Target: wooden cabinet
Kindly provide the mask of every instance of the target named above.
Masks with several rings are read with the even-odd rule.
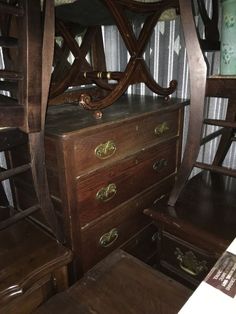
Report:
[[[56,209],[64,226],[66,241],[74,252],[76,269],[80,275],[116,248],[121,246],[150,224],[150,219],[142,214],[144,208],[149,207],[170,190],[179,164],[181,149],[183,110],[186,103],[179,99],[171,99],[166,102],[163,98],[138,96],[124,96],[116,103],[103,111],[102,119],[96,120],[91,112],[83,110],[77,105],[63,105],[51,107],[47,115],[45,147],[46,147],[46,163],[51,194]],[[21,189],[25,182],[21,182],[16,189]],[[20,199],[21,203],[27,201]]]

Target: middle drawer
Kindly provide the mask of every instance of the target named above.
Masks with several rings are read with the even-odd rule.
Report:
[[[88,223],[104,214],[120,204],[171,174],[175,173],[176,169],[176,157],[177,143],[175,139],[173,139],[165,143],[140,151],[139,153],[115,163],[108,167],[103,168],[82,177],[77,177],[77,203],[79,211],[81,227]]]

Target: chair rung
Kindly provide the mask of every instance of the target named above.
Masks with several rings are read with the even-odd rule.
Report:
[[[14,48],[18,47],[18,40],[16,38],[12,37],[8,37],[0,36],[0,46],[6,48]]]
[[[0,78],[6,79],[9,80],[14,80],[14,81],[18,80],[22,80],[23,78],[23,77],[22,73],[14,71],[2,70],[0,70]]]
[[[21,220],[38,210],[40,209],[39,203],[27,209],[21,211],[15,214],[9,218],[6,219],[0,222],[0,230],[2,230],[14,224],[20,220]]]
[[[16,16],[22,16],[24,15],[24,11],[22,7],[16,6],[11,5],[6,3],[0,3],[0,12],[6,14],[8,14]]]
[[[233,168],[228,168],[221,166],[216,166],[204,163],[198,162],[196,162],[195,165],[195,167],[214,172],[221,173],[221,174],[233,177],[236,177],[236,170],[232,169]]]
[[[0,90],[3,91],[16,92],[18,85],[19,84],[15,81],[0,81]]]
[[[15,106],[19,105],[17,100],[11,97],[5,96],[0,94],[0,104],[1,108],[3,106]]]
[[[231,96],[233,91],[235,97],[236,95],[236,91],[235,86],[236,80],[236,76],[212,76],[207,79],[206,90],[206,96],[211,97],[224,97],[228,98],[230,94]]]
[[[30,170],[31,165],[29,164],[25,164],[21,166],[20,166],[10,169],[4,171],[0,173],[0,181],[3,181],[10,178],[11,177],[24,172],[28,170],[29,168]]]
[[[229,128],[236,128],[236,122],[227,121],[223,120],[213,119],[206,119],[205,118],[204,123],[207,124],[218,126]]]
[[[222,134],[222,130],[224,129],[219,129],[221,130],[218,130],[204,137],[201,141],[201,145],[203,145],[217,137]]]

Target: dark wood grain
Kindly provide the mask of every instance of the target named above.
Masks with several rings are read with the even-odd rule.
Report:
[[[95,94],[84,88],[75,90],[75,94],[67,99],[78,102],[83,108],[90,110],[100,110],[109,106],[118,100],[125,92],[129,85],[143,82],[155,93],[164,97],[167,97],[175,91],[177,86],[177,82],[173,80],[165,87],[161,86],[154,78],[143,56],[146,47],[151,37],[153,30],[163,11],[172,8],[177,10],[179,7],[178,1],[172,0],[167,2],[163,1],[156,3],[145,3],[122,1],[113,1],[107,0],[103,2],[94,1],[89,8],[85,4],[85,2],[75,3],[56,8],[57,26],[57,33],[63,37],[64,41],[61,47],[57,46],[57,53],[55,56],[55,75],[53,75],[53,82],[51,92],[51,99],[55,105],[54,98],[61,99],[71,85],[79,87],[93,83],[102,92]],[[117,71],[107,71],[104,49],[103,39],[101,35],[101,25],[115,24],[124,42],[126,49],[130,56],[124,70],[118,74]],[[142,30],[138,37],[134,34],[132,23],[134,16],[139,20]],[[68,48],[75,58],[72,64],[68,64],[66,56]],[[76,35],[79,35],[82,41],[81,46],[75,41]],[[91,57],[89,61],[85,58],[88,53]],[[96,16],[96,19],[90,20],[90,16]],[[63,68],[67,71],[63,73],[61,70]],[[111,82],[111,79],[115,79],[115,83]],[[126,10],[129,14],[123,14]],[[77,93],[77,100],[75,95]]]
[[[81,208],[80,213],[80,220],[82,226],[92,220],[107,212],[137,194],[168,176],[174,174],[177,166],[176,161],[176,151],[177,145],[175,140],[170,140],[159,146],[155,146],[145,150],[128,158],[118,161],[114,164],[107,167],[96,170],[91,174],[78,178],[76,186],[78,198],[78,206]],[[97,193],[103,188],[107,188],[110,184],[115,184],[116,188],[116,194],[110,200],[104,201],[97,199]],[[156,164],[158,168],[159,163],[161,167],[156,170],[154,168]],[[164,160],[165,165],[160,164]]]
[[[3,48],[3,53],[5,69],[0,70],[0,77],[5,81],[0,87],[1,89],[13,92],[13,97],[4,95],[0,95],[0,125],[2,134],[0,136],[2,144],[0,150],[5,151],[8,157],[8,169],[1,173],[0,180],[11,179],[16,175],[30,168],[32,173],[34,192],[37,197],[34,204],[30,204],[29,208],[23,213],[19,213],[13,218],[9,218],[0,225],[6,227],[32,213],[32,208],[36,208],[39,205],[56,237],[63,243],[63,236],[55,214],[49,193],[45,165],[44,142],[44,128],[48,94],[50,80],[53,55],[54,29],[54,5],[53,1],[46,1],[45,6],[45,10],[41,11],[41,5],[40,1],[18,0],[7,3],[1,2],[1,37],[0,44]],[[29,151],[29,158],[26,163],[20,164],[14,166],[11,161],[11,151],[14,147],[21,147],[21,140],[27,142]],[[8,127],[15,127],[14,131]],[[19,130],[25,135],[24,137]],[[16,208],[18,204],[14,204]],[[42,24],[43,19],[44,27]],[[17,139],[15,137],[19,135]]]
[[[0,242],[0,267],[1,271],[0,278],[0,313],[29,313],[41,303],[58,290],[59,291],[65,289],[68,285],[64,285],[68,282],[67,273],[64,269],[72,259],[72,255],[70,251],[57,243],[54,239],[49,236],[37,227],[26,221],[22,221],[6,229],[1,231]],[[55,271],[57,271],[64,276],[64,284],[59,276]],[[52,282],[53,278],[55,278],[55,282]]]
[[[200,273],[200,277],[188,275],[180,269],[175,252],[175,248],[184,246],[183,252],[191,251],[202,260],[207,261],[207,270],[211,267],[217,259],[225,250],[235,237],[236,215],[236,200],[235,196],[236,188],[236,179],[231,177],[223,176],[222,175],[204,171],[191,179],[186,186],[178,201],[174,207],[167,205],[167,198],[163,199],[156,203],[156,208],[147,209],[143,212],[150,216],[156,223],[159,229],[160,236],[156,239],[159,244],[159,262],[167,269],[197,286],[207,272]]]
[[[218,11],[219,1],[212,1],[212,17],[208,15],[204,1],[198,0],[197,3],[205,28],[205,39],[200,38],[198,29],[193,11],[193,1],[183,0],[179,0],[180,6],[181,17],[186,45],[190,72],[190,109],[189,126],[185,150],[176,182],[169,199],[168,204],[174,206],[185,186],[194,166],[228,175],[235,176],[236,171],[230,168],[226,169],[222,164],[231,146],[233,137],[235,139],[235,115],[236,117],[235,76],[230,76],[214,75],[209,77],[208,73],[209,71],[204,52],[208,50],[220,50],[219,40],[218,21],[219,16]],[[202,132],[204,125],[209,125],[222,126],[221,134],[217,134],[219,139],[219,143],[212,163],[196,163],[199,153],[201,145],[212,140],[212,136],[203,137]],[[228,98],[228,105],[225,118],[222,120],[215,118],[210,120],[206,115],[205,105],[207,96]],[[219,136],[223,133],[222,137]]]
[[[158,198],[170,191],[180,160],[183,108],[188,102],[178,99],[171,99],[167,102],[158,97],[141,97],[137,95],[123,96],[118,102],[104,111],[101,119],[97,120],[89,113],[74,105],[67,104],[50,107],[48,111],[45,142],[47,172],[51,196],[55,207],[56,214],[63,226],[67,244],[75,253],[74,279],[75,279],[116,248],[122,245],[147,225],[150,221],[144,218],[141,213],[144,208],[151,205]],[[25,173],[14,179],[15,197],[20,210],[33,206],[35,195],[30,188],[31,180],[30,173]],[[95,149],[99,145],[107,142],[109,140],[113,140],[116,146],[116,151],[106,159],[99,159],[95,153]],[[117,191],[113,198],[104,202],[96,199],[97,192],[102,188],[113,183],[117,185]],[[119,237],[111,246],[103,248],[98,245],[100,237],[115,228],[119,229]],[[20,151],[14,151],[12,157],[14,166],[29,159],[23,146]],[[46,225],[39,212],[33,215],[33,218]],[[160,134],[155,134],[155,129],[160,127]],[[143,250],[144,246],[139,249]]]
[[[181,285],[149,267],[133,257],[121,251],[117,251],[98,264],[96,267],[86,274],[84,278],[64,293],[56,296],[43,306],[36,311],[37,314],[62,313],[110,313],[115,314],[122,313],[147,313],[152,314],[156,313],[165,314],[176,314],[186,301],[191,294],[191,291]]]

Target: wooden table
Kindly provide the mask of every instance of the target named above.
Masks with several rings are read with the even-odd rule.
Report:
[[[77,283],[69,289],[62,293],[56,295],[36,311],[37,314],[51,314],[57,313],[70,314],[75,313],[128,314],[130,313],[139,314],[176,314],[181,307],[191,295],[192,291],[162,274],[135,258],[121,250],[115,251],[98,264],[91,270]]]

